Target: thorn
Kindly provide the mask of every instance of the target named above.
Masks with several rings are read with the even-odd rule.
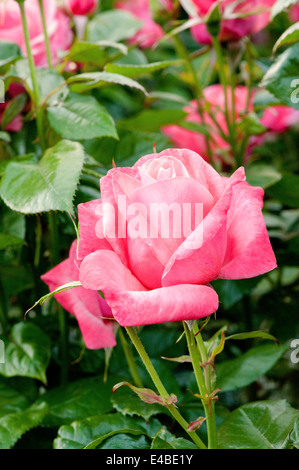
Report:
[[[153,144],[153,152],[156,153],[157,153],[156,147],[156,143],[154,141]]]
[[[115,161],[113,156],[112,159],[112,164],[113,168],[117,168],[116,167]]]

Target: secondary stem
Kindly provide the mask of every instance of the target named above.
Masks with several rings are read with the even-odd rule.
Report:
[[[39,0],[39,4],[42,22],[44,36],[46,51],[48,66],[51,70],[52,66],[51,51],[49,38],[47,32],[47,28],[44,9],[43,2],[43,0]]]
[[[228,97],[228,87],[225,72],[222,50],[220,43],[217,37],[212,36],[212,40],[214,48],[218,62],[219,68],[219,76],[222,87],[223,87],[225,103],[225,109],[224,111],[230,139],[230,143],[233,154],[236,158],[237,154],[236,147],[235,122],[231,122],[231,118],[229,114]],[[231,86],[231,92],[233,95],[234,91]]]
[[[118,331],[119,336],[126,358],[130,371],[131,374],[136,386],[141,387],[143,387],[143,384],[139,374],[135,359],[132,350],[130,343],[127,340],[121,328],[121,326]]]
[[[34,61],[31,49],[29,32],[28,27],[25,10],[24,1],[19,2],[19,4],[22,22],[24,37],[25,41],[28,60],[32,82],[33,92],[36,110],[36,121],[39,140],[42,150],[46,149],[43,129],[43,123],[42,110],[40,107],[40,100],[41,102],[39,86],[37,79]]]
[[[59,304],[58,307],[59,327],[60,333],[61,357],[61,383],[64,384],[67,382],[68,378],[68,338],[67,317],[66,313],[62,307]],[[59,261],[59,250],[58,252],[59,243],[58,230],[57,225],[56,214],[51,211],[48,215],[48,220],[50,237],[51,255],[51,263],[54,267]]]
[[[159,393],[162,398],[168,398],[170,397],[159,377],[153,365],[142,344],[134,328],[132,327],[126,327],[126,330],[130,338],[141,358],[149,374]],[[199,448],[204,449],[206,448],[206,446],[195,432],[191,432],[187,431],[188,425],[187,421],[183,418],[177,409],[174,405],[170,404],[167,407],[171,414],[182,427],[189,435],[190,437]]]

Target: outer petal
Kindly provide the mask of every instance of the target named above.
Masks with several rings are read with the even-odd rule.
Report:
[[[169,287],[164,287],[145,292],[144,291],[134,292],[130,291],[120,292],[112,292],[107,300],[113,312],[115,319],[123,326],[134,326],[167,322],[189,320],[195,320],[209,315],[215,312],[218,308],[218,297],[215,291],[211,287],[199,285],[183,284]]]
[[[77,287],[55,295],[57,300],[67,311],[75,316],[77,320],[84,340],[88,349],[97,349],[115,346],[116,342],[113,332],[113,326],[112,322],[103,321],[102,317],[111,317],[112,313],[105,301],[99,296],[98,292],[85,289],[81,287]],[[63,284],[79,279],[79,271],[75,263],[74,257],[76,250],[76,242],[73,242],[70,252],[70,257],[42,276],[41,279],[48,285],[50,292]]]
[[[218,298],[216,292],[211,288],[207,286],[179,285],[171,287],[155,289],[148,291],[144,287],[121,262],[115,253],[108,251],[98,251],[87,256],[83,261],[80,268],[80,280],[85,287],[103,290],[105,298],[112,310],[114,318],[123,326],[133,326],[183,320],[197,319],[213,313],[218,307]]]
[[[263,217],[262,212],[264,190],[258,187],[253,187],[245,182],[233,188],[232,203],[228,215],[228,228],[227,232],[228,236],[226,255],[219,277],[226,279],[238,279],[254,277],[265,273],[277,267],[275,256],[271,245]]]

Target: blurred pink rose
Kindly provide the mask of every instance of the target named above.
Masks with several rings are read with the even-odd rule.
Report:
[[[11,100],[15,97],[21,94],[25,93],[25,89],[19,84],[15,83],[11,83],[5,97],[5,103],[0,103],[0,124],[2,123],[2,119],[5,111]],[[29,106],[26,102],[23,110],[16,116],[7,124],[4,130],[11,132],[18,132],[22,129],[23,125],[23,119],[22,112],[26,111]]]
[[[204,123],[209,133],[209,137],[210,147],[215,161],[221,161],[226,160],[227,164],[230,159],[230,144],[222,137],[220,128],[225,135],[229,135],[224,111],[225,107],[224,88],[219,84],[215,84],[205,88],[203,91],[204,99],[209,107],[211,112],[203,111],[203,121],[199,113],[196,101],[191,101],[190,106],[185,107],[184,110],[187,114],[185,121],[192,122],[200,124]],[[208,153],[206,141],[204,134],[175,125],[170,125],[162,128],[163,133],[169,137],[176,147],[181,148],[188,148],[200,154],[203,158],[208,159]],[[246,87],[240,85],[235,88],[235,123],[240,122],[242,114],[246,109],[247,98],[248,92]],[[232,117],[232,105],[231,88],[228,86],[228,109],[230,117]],[[253,111],[253,96],[250,97],[248,111]],[[210,112],[213,115],[214,119],[210,116]]]
[[[143,25],[133,38],[131,38],[129,42],[132,44],[138,44],[142,48],[149,48],[164,35],[162,28],[152,18],[149,0],[118,0],[115,5],[116,8],[128,11],[132,14],[137,18],[143,22]]]
[[[239,39],[246,35],[256,33],[266,27],[270,20],[270,10],[276,0],[264,0],[260,1],[256,0],[241,0],[237,2],[234,0],[223,0],[220,4],[221,11],[224,18],[228,18],[233,15],[231,14],[248,15],[243,18],[229,19],[223,19],[221,22],[221,27],[219,37],[220,41],[234,41]],[[191,27],[191,32],[195,40],[200,43],[205,44],[211,43],[211,38],[204,23]],[[203,19],[216,2],[216,0],[192,0],[192,2],[195,6],[199,17]]]
[[[74,15],[88,15],[94,13],[98,5],[98,0],[65,0],[66,6],[69,11]]]
[[[103,298],[95,291],[91,291],[81,287],[76,287],[55,295],[56,300],[63,306],[63,308],[76,317],[84,340],[87,348],[92,349],[97,349],[115,346],[116,342],[113,332],[113,323],[107,319],[112,317],[111,310]],[[72,281],[79,280],[79,269],[80,263],[76,257],[77,241],[74,241],[70,250],[69,257],[58,265],[45,274],[40,277],[48,286],[51,292],[62,285]]]
[[[217,278],[228,279],[250,278],[268,272],[276,267],[276,261],[269,239],[262,213],[264,191],[258,187],[253,187],[245,182],[244,168],[240,168],[229,178],[221,176],[196,153],[185,149],[168,149],[160,153],[144,156],[131,168],[113,168],[100,180],[101,200],[81,205],[79,214],[80,234],[79,255],[82,259],[79,278],[85,288],[102,291],[115,319],[123,326],[131,326],[185,320],[193,320],[210,315],[218,308],[218,296],[209,283]],[[151,213],[153,208],[169,209],[168,220],[173,229],[165,232],[165,216],[157,220]],[[190,211],[185,220],[185,207],[195,208],[199,205],[203,209],[199,219]],[[189,230],[182,232],[182,224],[186,229],[186,219],[190,222]],[[139,229],[143,232],[138,234],[134,231]]]
[[[269,132],[280,133],[285,131],[295,124],[299,122],[299,111],[291,107],[284,105],[277,105],[275,106],[271,106],[266,109],[265,110],[260,120],[262,124],[266,127]]]
[[[67,50],[70,46],[72,42],[73,36],[70,26],[70,21],[66,14],[59,10],[57,6],[56,0],[44,0],[44,5],[47,28],[51,46],[52,59],[54,64],[58,62],[58,54],[59,50]],[[22,26],[19,6],[17,2],[13,0],[8,0],[4,2],[0,2],[0,40],[8,41],[17,43],[20,47],[25,56],[26,54],[26,49]],[[36,65],[43,66],[47,64],[45,44],[44,41],[42,24],[38,0],[26,0],[25,7],[32,51]]]
[[[292,22],[294,22],[294,23],[299,21],[299,4],[291,6],[291,7],[289,11],[289,17]]]

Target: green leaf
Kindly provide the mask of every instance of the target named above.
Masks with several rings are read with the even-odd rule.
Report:
[[[271,340],[277,343],[278,343],[278,340],[272,335],[266,332],[262,331],[250,331],[252,332],[247,332],[234,334],[229,336],[226,336],[226,340],[232,339],[237,340],[241,340],[245,339],[254,338],[266,339]]]
[[[22,56],[22,54],[19,46],[15,43],[1,40],[0,43],[0,67],[1,67],[10,63]]]
[[[8,132],[0,131],[0,141],[5,141],[3,142],[10,143],[11,141],[11,137],[9,133]]]
[[[63,103],[55,107],[49,107],[47,111],[50,125],[56,132],[64,138],[77,141],[97,138],[105,136],[112,137],[117,139],[118,137],[113,119],[103,106],[101,106],[93,96],[84,96],[77,94],[71,94]]]
[[[147,96],[147,92],[143,86],[134,80],[130,78],[116,73],[102,72],[90,72],[88,73],[83,73],[71,77],[66,81],[71,87],[72,91],[80,93],[96,88],[101,88],[101,87],[113,84],[124,86],[128,86],[130,88],[136,89],[142,92]]]
[[[123,44],[115,42],[102,40],[95,43],[83,41],[76,41],[72,46],[69,52],[68,56],[69,60],[76,62],[85,63],[89,63],[95,65],[99,67],[103,67],[111,57],[109,53],[111,48],[115,54],[115,49],[123,54],[127,54],[128,48]]]
[[[255,347],[236,358],[216,364],[217,386],[221,389],[220,392],[237,389],[246,386],[255,381],[261,376],[270,370],[283,354],[287,350],[287,346],[281,346],[268,344]]]
[[[283,52],[277,59],[273,65],[269,68],[260,84],[260,86],[265,88],[283,103],[294,108],[299,109],[299,99],[298,95],[299,83],[298,75],[299,61],[299,44],[297,43]]]
[[[136,116],[118,121],[118,127],[122,129],[131,130],[143,132],[157,132],[161,130],[161,127],[172,124],[176,124],[183,120],[186,115],[184,111],[176,109],[169,110],[165,109],[159,110],[149,109],[143,111]]]
[[[38,405],[34,404],[30,407],[22,411],[8,414],[0,418],[0,449],[8,449],[12,448],[22,435],[29,430],[37,426],[41,423],[47,412],[47,406],[45,403],[41,403]]]
[[[252,163],[247,166],[245,171],[246,175],[246,180],[250,185],[262,187],[264,189],[268,188],[273,185],[280,181],[282,177],[281,173],[276,170],[272,165],[260,162]]]
[[[73,212],[73,200],[83,164],[84,158],[84,152],[82,146],[78,143],[68,141],[64,140],[47,150],[38,163],[34,157],[21,161],[17,159],[9,161],[6,167],[3,178],[0,185],[0,195],[8,207],[16,211],[27,214],[37,213],[54,210]]]
[[[150,417],[161,413],[168,414],[167,409],[158,404],[148,404],[141,401],[137,396],[133,395],[124,389],[125,390],[120,390],[116,393],[112,395],[111,401],[113,406],[115,410],[121,413],[125,416],[132,416],[136,415],[141,417],[148,421]]]
[[[0,418],[6,414],[18,412],[23,410],[28,407],[30,403],[28,399],[24,395],[14,388],[10,386],[8,380],[3,380],[3,378],[0,382],[0,394],[1,398],[0,405]]]
[[[293,44],[299,41],[299,22],[297,22],[292,25],[280,36],[276,42],[273,47],[273,53],[275,53],[278,48],[287,45]]]
[[[116,430],[99,437],[85,446],[85,449],[94,449],[98,448],[103,441],[117,434],[130,434],[138,436],[144,434],[144,430],[137,430],[127,428],[123,429]]]
[[[98,415],[92,416],[80,421],[75,421],[68,425],[61,426],[58,431],[58,435],[54,442],[54,449],[81,449],[96,439],[109,433],[114,431],[126,429],[131,429],[143,431],[144,434],[152,438],[162,426],[158,420],[152,419],[147,423],[141,419],[134,417],[123,416],[121,413],[114,413],[112,414]]]
[[[289,435],[293,428],[296,420],[299,416],[299,411],[294,409],[284,400],[264,400],[266,401],[257,402],[245,405],[233,411],[228,418],[220,427],[218,432],[219,440],[219,447],[226,449],[283,449],[287,448],[289,441]]]
[[[172,445],[170,443],[158,436],[155,436],[153,440],[151,445],[151,449],[156,449],[154,450],[163,449],[173,449]]]
[[[141,76],[145,74],[149,74],[159,70],[161,70],[169,66],[170,66],[182,63],[178,60],[173,60],[171,61],[163,61],[146,64],[142,65],[122,64],[117,64],[111,63],[106,66],[105,69],[106,72],[116,73],[132,78],[136,78]]]
[[[41,396],[37,403],[42,401],[47,403],[49,408],[49,412],[45,420],[44,424],[48,426],[58,426],[71,423],[75,420],[81,420],[94,415],[98,415],[106,413],[112,410],[111,395],[112,384],[110,380],[105,384],[102,377],[90,377],[71,382],[66,385],[53,388]]]
[[[297,2],[299,0],[277,0],[272,8],[271,15],[271,20],[281,12]]]
[[[142,26],[143,23],[132,14],[124,10],[118,10],[107,11],[96,15],[88,24],[86,30],[87,40],[91,42],[95,42],[103,40],[107,40],[115,42],[121,41],[133,37]]]
[[[52,105],[66,98],[69,91],[63,76],[59,75],[55,70],[51,70],[44,68],[36,68],[36,75],[40,93],[41,102],[47,101],[48,103]],[[17,62],[10,70],[7,76],[10,82],[16,81],[22,83],[30,95],[32,100],[34,101],[33,87],[29,64],[27,59],[22,59]]]
[[[294,174],[284,174],[280,181],[270,188],[268,189],[268,193],[274,198],[279,200],[284,204],[288,206],[297,208],[299,205],[299,176]]]
[[[21,239],[4,233],[0,233],[0,250],[6,249],[6,248],[14,246],[19,246],[24,244],[24,240]]]
[[[106,439],[97,449],[113,449],[111,450],[120,449],[137,449],[135,450],[144,449],[149,449],[150,445],[148,440],[145,435],[135,436],[131,433],[130,435],[126,434],[119,433]]]
[[[49,363],[51,354],[49,337],[39,327],[32,323],[26,322],[21,322],[14,325],[10,333],[10,338],[3,337],[1,338],[4,342],[5,352],[5,362],[0,365],[0,374],[9,377],[17,376],[30,377],[38,379],[45,383],[47,382],[46,375],[46,370]]]
[[[290,447],[294,447],[297,449],[299,449],[299,418],[297,418],[293,429],[291,433],[290,434],[290,439],[291,443]]]

